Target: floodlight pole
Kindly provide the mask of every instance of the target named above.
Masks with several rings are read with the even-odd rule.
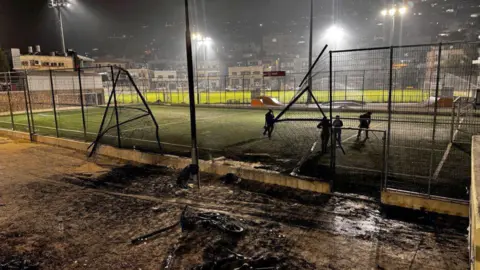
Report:
[[[65,41],[63,24],[63,20],[61,12],[61,8],[64,7],[68,7],[69,5],[68,0],[49,0],[49,8],[55,9],[57,12],[60,31],[61,42],[62,48],[62,54],[66,56],[66,48]]]
[[[191,135],[192,151],[192,165],[196,165],[198,169],[199,162],[197,141],[196,126],[196,118],[194,88],[193,64],[192,53],[192,49],[191,38],[189,17],[188,0],[185,0],[186,28],[186,42],[187,64],[188,74],[189,94],[190,116]],[[198,172],[193,176],[197,178],[198,189],[200,187],[200,178]]]
[[[309,52],[309,69],[313,68],[312,67],[313,41],[313,0],[310,0],[310,29]],[[310,104],[312,100],[312,95],[313,91],[312,84],[312,79],[311,72],[308,79],[308,86],[310,90],[310,91],[307,96],[307,104]]]
[[[62,54],[65,55],[66,55],[66,49],[64,33],[63,23],[63,19],[62,18],[60,6],[57,7],[57,8],[59,24],[60,26],[60,31],[62,47]]]

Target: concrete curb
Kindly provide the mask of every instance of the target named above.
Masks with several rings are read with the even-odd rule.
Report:
[[[254,168],[256,164],[226,160],[217,160],[210,161],[200,160],[200,171],[220,175],[224,175],[228,173],[233,173],[242,178],[259,182],[287,187],[320,193],[331,194],[330,184],[326,182],[298,178],[276,172]],[[151,165],[160,165],[170,167],[176,169],[182,169],[190,164],[190,159],[171,155],[162,155],[142,152],[134,150],[120,149],[110,146],[103,145],[98,148],[97,153],[102,156]],[[33,135],[33,141],[35,142],[79,151],[86,154],[90,143],[61,138],[38,135]],[[30,140],[30,136],[28,133],[9,130],[0,129],[0,136],[8,137],[19,140]]]

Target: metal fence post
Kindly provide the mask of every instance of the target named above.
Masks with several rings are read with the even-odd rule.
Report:
[[[345,75],[345,88],[344,86],[345,90],[345,99],[344,99],[346,102],[347,98],[347,85],[348,75]]]
[[[7,75],[5,72],[5,80],[7,87],[7,95],[9,106],[9,111],[10,113],[12,130],[15,130],[15,128],[13,112],[11,100],[11,78],[10,80],[11,76],[9,71],[8,73],[8,81],[7,79]]]
[[[59,137],[58,121],[57,117],[56,106],[55,98],[54,85],[52,72],[51,68],[49,71],[51,87],[52,103],[53,107],[54,119],[55,123],[56,137]]]
[[[112,92],[114,100],[114,109],[115,113],[116,121],[117,137],[118,147],[121,148],[120,125],[118,111],[118,107],[116,95],[116,83],[114,83]],[[114,77],[114,73],[112,65],[111,67],[111,72],[112,78]],[[138,99],[138,94],[137,97]]]
[[[453,139],[455,126],[455,115],[456,99],[452,104],[452,111],[451,120],[450,137],[450,143],[453,143]]]
[[[382,152],[383,158],[383,181],[381,181],[381,190],[382,190],[386,189],[388,170],[387,150],[386,144],[387,140],[386,136],[386,132],[384,130],[382,139],[383,141],[383,154]]]
[[[387,138],[387,147],[386,151],[387,155],[386,155],[385,159],[387,159],[386,168],[385,175],[386,173],[385,180],[385,186],[384,184],[385,190],[388,186],[388,163],[390,155],[391,135],[392,110],[392,102],[393,80],[393,64],[394,48],[390,46],[390,53],[389,74],[389,83],[388,104],[388,117]]]
[[[207,73],[207,86],[206,93],[207,97],[206,97],[208,105],[209,104],[211,103],[210,96],[210,85],[209,80],[209,76]]]
[[[27,87],[24,87],[24,93],[25,107],[27,119],[28,128],[30,137],[30,141],[33,141],[34,126],[32,122],[32,125],[30,119],[30,114],[29,110],[27,94]],[[27,80],[26,71],[25,73],[25,80]],[[32,120],[33,122],[33,119]]]
[[[30,115],[29,116],[31,117],[31,121],[32,129],[31,127],[32,134],[34,134],[36,133],[34,117],[33,116],[33,112],[31,99],[31,95],[29,87],[29,83],[27,71],[25,71],[26,88],[25,88],[27,92],[28,103]]]
[[[79,68],[78,71],[79,88],[80,94],[80,101],[82,117],[83,130],[84,134],[84,138],[86,141],[87,137],[86,125],[85,116],[84,106],[83,97],[83,93],[81,77],[81,68]]]
[[[242,75],[242,104],[245,104],[245,75]]]
[[[433,175],[434,152],[435,145],[436,127],[437,118],[439,89],[440,79],[441,61],[442,43],[440,43],[439,46],[438,52],[437,73],[435,91],[434,113],[433,125],[432,138],[431,150],[430,163],[430,169],[427,194],[430,195],[431,193],[431,183]]]
[[[365,69],[363,72],[362,83],[362,110],[364,106],[364,101],[365,85],[365,71],[366,73]]]
[[[402,89],[402,102],[404,102],[404,98],[405,84],[405,76],[406,78],[405,73],[402,78],[402,87],[401,85]],[[408,101],[411,101],[411,97],[410,100]]]
[[[224,102],[226,105],[227,101],[227,90],[228,86],[227,85],[228,77],[226,74],[224,81],[225,81],[225,85],[224,98]]]
[[[329,51],[329,104],[330,102],[329,111],[330,121],[334,120],[333,119],[333,111],[332,107],[333,103],[333,81],[334,77],[332,77],[333,75],[333,56],[332,51]],[[333,175],[335,172],[336,162],[336,156],[335,158],[336,150],[336,146],[332,142],[331,146],[331,150],[330,167]],[[333,142],[334,135],[332,131],[331,136],[331,141]],[[331,186],[333,186],[333,180],[331,180]]]

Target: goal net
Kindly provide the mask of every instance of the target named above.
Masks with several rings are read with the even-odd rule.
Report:
[[[114,146],[120,148],[124,148],[148,151],[149,152],[159,152],[161,148],[159,137],[158,125],[154,116],[144,97],[137,87],[130,74],[124,69],[118,68],[115,74],[114,82],[109,92],[108,100],[105,106],[104,112],[97,136],[95,140],[90,147],[91,148],[90,157],[95,153],[99,145],[104,144]],[[117,86],[130,84],[134,89],[132,100],[138,100],[138,102],[125,104],[118,101]],[[90,102],[99,102],[98,98],[91,97]]]
[[[81,100],[80,93],[60,93],[55,95],[55,101],[56,105],[64,107],[68,107],[81,106],[82,104]],[[82,93],[83,103],[84,106],[99,106],[105,104],[105,99],[103,93]]]

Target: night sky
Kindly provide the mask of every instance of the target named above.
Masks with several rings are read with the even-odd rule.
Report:
[[[183,1],[179,0],[72,0],[72,10],[64,10],[64,25],[67,47],[73,47],[80,52],[104,46],[108,37],[126,35],[138,39],[138,43],[143,43],[155,36],[158,39],[168,39],[169,33],[165,32],[165,26],[167,22],[177,24],[176,33],[182,35],[184,30],[184,26],[179,26],[184,20],[184,10]],[[60,45],[55,11],[48,8],[47,0],[0,0],[0,45],[6,48],[17,47],[24,51],[30,45],[41,44],[43,51],[58,50]],[[227,20],[234,22],[240,20],[245,21],[256,20],[260,21],[272,18],[282,19],[286,17],[308,16],[308,0],[291,1],[286,0],[247,0],[237,1],[215,0],[190,0],[192,13],[192,25],[203,31],[208,31],[215,35],[216,26]]]
[[[82,54],[91,53],[98,47],[98,55],[109,55],[135,57],[153,48],[158,52],[162,52],[159,57],[178,55],[185,51],[184,0],[69,0],[72,4],[71,9],[62,10],[67,48],[72,48]],[[365,46],[373,46],[367,43],[375,36],[382,34],[382,28],[388,29],[388,25],[379,26],[380,9],[394,3],[407,3],[412,10],[404,21],[404,42],[430,42],[418,38],[427,37],[433,40],[439,32],[449,28],[454,32],[463,27],[466,20],[456,19],[462,17],[472,19],[470,13],[479,11],[478,0],[397,0],[315,0],[314,16],[314,37],[328,26],[338,22],[344,25],[353,37],[365,37],[366,41]],[[257,44],[262,43],[262,37],[270,33],[289,32],[306,32],[305,26],[308,22],[310,0],[190,0],[192,31],[199,31],[210,36],[221,46],[230,47],[238,43],[253,42]],[[23,52],[27,50],[27,46],[41,45],[44,52],[60,50],[60,39],[56,11],[48,8],[48,0],[0,0],[0,46],[6,48],[19,47]],[[455,13],[444,13],[451,8]],[[457,13],[457,7],[466,6]],[[411,16],[417,12],[423,16]]]

